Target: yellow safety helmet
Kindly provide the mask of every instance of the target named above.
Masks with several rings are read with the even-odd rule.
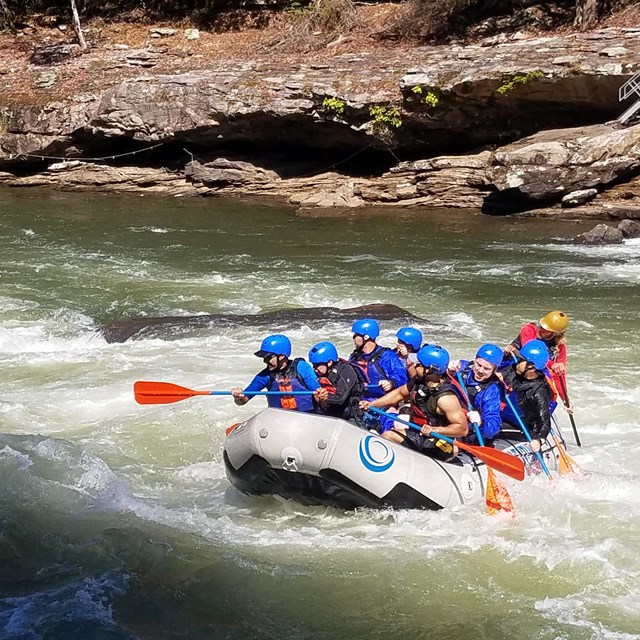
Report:
[[[551,312],[550,312],[541,318],[539,323],[543,329],[554,333],[561,334],[565,332],[569,323],[569,318],[564,312],[556,310]]]

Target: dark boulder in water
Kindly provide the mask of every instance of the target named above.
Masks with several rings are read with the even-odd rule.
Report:
[[[229,328],[240,326],[251,326],[268,327],[274,332],[282,331],[288,328],[294,328],[302,324],[323,324],[327,322],[338,321],[350,323],[362,317],[374,317],[381,321],[396,321],[400,323],[409,324],[413,322],[426,323],[425,320],[395,305],[387,304],[372,304],[343,309],[333,307],[320,307],[283,309],[257,314],[213,314],[189,316],[144,317],[106,325],[102,328],[102,333],[108,343],[122,343],[130,339],[151,338],[170,338],[200,329]]]
[[[590,230],[575,237],[574,241],[579,244],[595,245],[606,244],[622,244],[624,240],[624,236],[621,230],[618,229],[605,224],[599,224]]]

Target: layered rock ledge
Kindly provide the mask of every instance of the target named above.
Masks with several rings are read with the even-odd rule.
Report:
[[[66,58],[51,67],[30,66],[19,73],[5,72],[0,97],[0,184],[114,191],[132,191],[178,195],[276,197],[301,209],[362,207],[367,205],[471,208],[501,214],[527,211],[561,216],[640,217],[640,125],[620,126],[615,120],[630,103],[618,103],[618,89],[640,69],[640,29],[607,29],[596,32],[561,36],[495,38],[469,45],[457,44],[355,54],[327,53],[311,60],[219,61],[204,66],[177,53],[170,45],[135,50],[114,47],[94,58],[91,53]]]

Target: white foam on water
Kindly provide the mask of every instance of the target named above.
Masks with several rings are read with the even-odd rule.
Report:
[[[575,244],[571,243],[561,244],[532,245],[533,248],[553,252],[557,252],[582,255],[590,257],[609,258],[632,257],[630,258],[640,257],[640,238],[634,238],[632,239],[625,239],[622,244],[605,244],[597,245]]]
[[[594,602],[591,594],[577,594],[572,596],[557,598],[546,598],[535,603],[535,608],[549,619],[589,632],[591,640],[638,640],[640,634],[620,632],[595,619],[595,615],[591,611],[591,607],[599,603]],[[612,598],[602,603],[608,608],[617,606],[616,600]]]
[[[158,227],[128,227],[128,230],[134,233],[143,233],[148,232],[162,234],[166,234],[175,230],[171,229]]]
[[[3,458],[8,461],[20,471],[26,471],[33,463],[29,456],[13,449],[10,446],[6,445],[0,450],[0,458]]]
[[[7,315],[12,314],[15,312],[22,312],[39,308],[39,304],[37,302],[6,296],[0,296],[0,314]]]

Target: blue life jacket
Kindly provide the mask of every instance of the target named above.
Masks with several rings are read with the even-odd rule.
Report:
[[[269,371],[269,375],[270,379],[266,387],[267,391],[302,391],[309,390],[302,377],[298,372],[298,364],[305,359],[302,358],[295,358],[286,369],[279,371]],[[267,402],[269,407],[280,408],[304,412],[308,412],[314,410],[313,397],[310,393],[308,396],[267,396]]]

